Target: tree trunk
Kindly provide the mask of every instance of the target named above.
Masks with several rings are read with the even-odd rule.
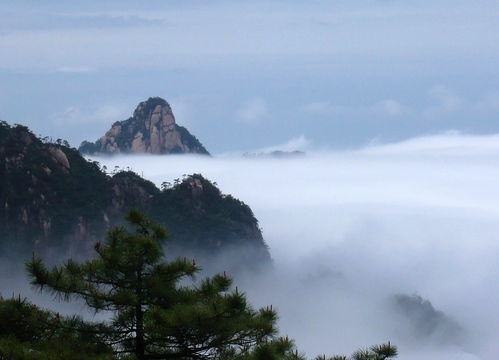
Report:
[[[136,347],[135,352],[136,356],[136,360],[145,360],[145,350],[144,327],[144,323],[142,307],[142,275],[141,271],[137,271],[137,289],[136,287],[137,302],[135,311],[136,313]]]

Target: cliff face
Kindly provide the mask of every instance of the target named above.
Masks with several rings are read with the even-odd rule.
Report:
[[[26,128],[21,126],[11,127],[5,123],[0,123],[0,232],[3,242],[22,247],[28,243],[34,248],[49,248],[55,245],[55,240],[78,247],[93,235],[87,229],[96,228],[95,223],[102,222],[107,205],[111,199],[110,194],[107,190],[108,179],[95,164],[85,161],[76,150],[56,144],[45,144],[37,138]]]
[[[85,154],[107,154],[130,153],[173,154],[192,153],[209,155],[208,151],[202,145],[187,129],[176,124],[172,110],[169,104],[163,99],[156,97],[140,103],[134,112],[133,116],[127,120],[114,123],[109,131],[102,137],[94,143],[87,142],[83,142],[78,150]]]
[[[33,250],[50,255],[63,250],[73,255],[85,257],[90,254],[94,243],[102,238],[111,226],[121,223],[123,215],[131,208],[138,208],[151,218],[167,227],[171,234],[169,248],[176,249],[177,254],[214,254],[240,247],[245,247],[243,259],[254,266],[271,261],[256,219],[248,206],[229,195],[225,195],[212,183],[200,175],[190,175],[176,185],[160,190],[152,183],[131,172],[120,172],[111,177],[102,172],[97,164],[83,158],[77,150],[60,144],[44,143],[23,126],[12,127],[5,123],[0,123],[0,245],[5,249],[17,247],[27,251]]]

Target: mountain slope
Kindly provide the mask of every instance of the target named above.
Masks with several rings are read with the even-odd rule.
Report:
[[[170,106],[164,99],[157,97],[153,97],[139,104],[134,112],[133,116],[127,120],[115,122],[108,132],[94,143],[84,141],[79,148],[80,152],[91,155],[102,154],[135,153],[168,154],[174,154],[191,153],[209,155],[208,151],[204,147],[195,136],[194,136],[185,128],[176,124],[174,115]]]
[[[0,129],[0,242],[5,248],[20,247],[24,249],[50,254],[63,249],[73,254],[90,254],[94,243],[102,238],[111,225],[120,223],[125,212],[131,208],[138,208],[170,230],[171,236],[170,246],[179,254],[199,253],[213,255],[242,246],[253,250],[243,257],[256,265],[269,261],[270,257],[256,219],[248,206],[229,195],[225,195],[212,183],[198,174],[189,176],[177,185],[160,190],[152,183],[131,172],[119,172],[113,176],[105,175],[96,163],[84,159],[77,150],[60,144],[44,143],[23,126],[10,126],[2,121]]]

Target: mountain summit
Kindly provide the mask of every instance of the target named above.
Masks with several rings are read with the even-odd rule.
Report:
[[[194,136],[185,128],[176,124],[174,115],[168,102],[161,98],[157,97],[152,97],[147,100],[140,103],[135,110],[132,117],[126,120],[115,122],[107,133],[94,143],[84,141],[78,150],[82,153],[91,155],[98,154],[139,153],[164,154],[174,154],[191,153],[209,155],[208,151],[204,147],[195,136]]]

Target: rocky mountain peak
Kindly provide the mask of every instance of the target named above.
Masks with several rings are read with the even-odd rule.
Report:
[[[170,154],[193,153],[209,155],[209,154],[202,144],[185,128],[176,124],[175,118],[171,108],[167,101],[158,97],[152,97],[147,100],[140,103],[135,110],[132,117],[126,120],[115,122],[107,133],[94,143],[87,142],[83,142],[79,149],[82,153],[91,154],[143,153],[160,154]]]
[[[165,112],[166,113],[170,113],[174,123],[175,121],[171,108],[168,102],[162,98],[158,97],[151,97],[145,101],[140,102],[133,113],[133,117],[139,119],[143,119],[149,117],[151,117],[153,113],[158,114]]]

